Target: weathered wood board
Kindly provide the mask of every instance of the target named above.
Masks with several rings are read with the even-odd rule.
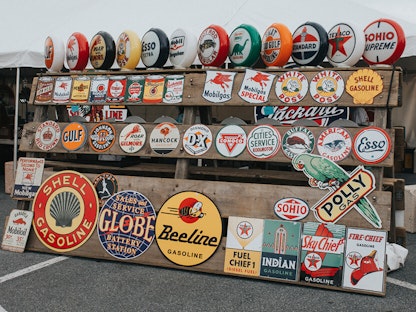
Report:
[[[252,161],[290,163],[290,160],[283,152],[281,147],[276,155],[270,158],[264,159],[258,159],[251,156],[246,148],[241,154],[236,157],[225,157],[218,153],[215,147],[215,141],[207,152],[202,155],[198,156],[191,155],[184,150],[182,142],[183,135],[190,126],[184,125],[177,125],[181,135],[181,139],[176,149],[169,153],[164,155],[158,154],[151,149],[149,141],[150,134],[157,124],[148,123],[141,125],[146,129],[147,138],[144,147],[138,152],[131,154],[124,152],[119,145],[119,134],[127,124],[122,122],[113,124],[115,129],[116,137],[114,144],[106,153],[110,155],[133,156],[165,158],[181,158],[196,159],[201,158],[206,159]],[[20,152],[46,153],[37,147],[35,141],[36,130],[40,123],[33,122],[25,124],[19,148]],[[80,149],[74,152],[70,152],[64,149],[60,140],[55,147],[47,153],[84,154],[97,154],[87,143]],[[339,162],[340,165],[357,166],[362,164],[355,156],[352,150],[347,157]],[[377,167],[392,167],[394,163],[394,149],[392,148],[387,158],[381,162],[376,164]],[[314,135],[316,141],[321,132],[326,128],[318,127],[307,127]],[[218,132],[223,126],[218,125],[209,125],[214,142]],[[277,126],[276,128],[282,137],[292,127],[284,126]],[[352,139],[361,128],[346,128]],[[394,129],[386,129],[391,141],[394,147]],[[251,125],[241,126],[248,135],[255,126]],[[96,123],[85,123],[89,134]],[[69,123],[59,123],[61,129],[64,129]],[[318,154],[316,145],[312,153]]]

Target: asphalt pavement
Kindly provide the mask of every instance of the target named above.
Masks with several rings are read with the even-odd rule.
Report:
[[[331,290],[231,276],[217,275],[118,262],[106,261],[75,257],[68,257],[27,251],[23,253],[17,253],[0,250],[0,312],[25,311],[204,311],[373,311],[414,311],[416,291],[416,234],[408,234],[406,246],[409,252],[404,268],[388,273],[385,297]],[[16,208],[17,202],[10,199],[9,195],[4,193],[4,180],[0,178],[0,233],[3,232],[5,220],[11,209]]]

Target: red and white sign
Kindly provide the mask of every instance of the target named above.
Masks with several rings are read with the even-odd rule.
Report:
[[[291,221],[295,221],[304,219],[309,213],[309,206],[304,200],[296,198],[283,198],[276,202],[274,207],[274,211],[277,216],[282,219]]]
[[[98,197],[94,186],[88,178],[82,174],[75,171],[66,170],[56,173],[44,181],[34,199],[32,207],[34,215],[33,218],[33,228],[38,239],[48,248],[58,252],[67,252],[76,249],[85,243],[93,233],[97,220],[99,205]]]
[[[216,142],[215,140],[217,150],[222,156],[229,157],[235,157],[241,154],[244,150],[246,146],[247,138],[246,134],[243,128],[239,126],[235,125],[229,125],[224,127],[219,130],[216,137]]]
[[[266,125],[259,125],[252,129],[248,135],[247,144],[247,149],[250,154],[255,158],[260,159],[267,159],[275,156],[280,148],[281,144],[281,138],[280,134],[276,128],[272,126]]]
[[[310,85],[310,93],[313,99],[317,102],[323,104],[330,104],[336,102],[342,95],[344,91],[344,81],[341,75],[334,71],[328,70],[324,70],[315,75],[312,79]]]
[[[295,104],[303,100],[307,93],[309,85],[306,76],[302,73],[298,71],[288,71],[283,73],[276,79],[275,90],[277,98],[282,102],[286,104]]]
[[[351,136],[348,131],[342,128],[336,127],[332,127],[326,129],[322,131],[318,138],[317,143],[317,148],[320,155],[333,161],[336,162],[340,161],[344,159],[350,154],[352,147],[352,140]]]
[[[146,132],[143,126],[137,123],[133,123],[125,126],[120,133],[119,138],[119,143],[120,147],[124,152],[129,153],[135,153],[142,149],[145,143],[146,139]]]
[[[36,131],[35,138],[35,142],[38,147],[42,150],[46,151],[50,150],[56,146],[60,140],[61,132],[59,125],[53,120],[49,120],[44,122],[39,125]]]
[[[8,221],[6,225],[4,234],[1,246],[2,249],[11,251],[16,252],[23,252],[25,248],[30,229],[33,216],[33,212],[19,209],[13,209],[10,214]]]
[[[391,140],[389,135],[384,129],[376,127],[368,127],[360,130],[354,137],[353,152],[357,159],[362,162],[368,164],[374,164],[379,163],[386,159],[389,155],[391,150]]]
[[[400,58],[405,48],[406,42],[404,31],[398,23],[389,19],[378,19],[369,24],[364,30],[365,38],[365,49],[363,54],[363,58],[369,65],[380,64],[392,65],[394,63]]]
[[[344,23],[339,23],[331,28],[328,33],[328,43],[329,43],[327,55],[328,60],[334,67],[350,67],[355,65],[361,58],[365,47],[365,42],[364,31],[352,25]]]
[[[202,97],[211,102],[217,103],[221,103],[230,100],[232,96],[232,92],[233,84],[236,73],[234,72],[209,71],[208,71],[206,73],[206,79],[203,93]]]
[[[218,25],[210,25],[201,33],[198,41],[197,50],[198,57],[202,65],[206,66],[215,67],[221,67],[227,58],[230,44],[228,35],[225,29]]]
[[[87,64],[89,59],[89,44],[87,38],[82,34],[78,32],[74,32],[69,38],[67,42],[66,57],[67,63],[70,70],[80,71],[84,70]]]
[[[267,102],[275,75],[250,69],[246,69],[245,75],[240,89],[238,93],[240,97],[244,100],[249,103],[263,103]]]

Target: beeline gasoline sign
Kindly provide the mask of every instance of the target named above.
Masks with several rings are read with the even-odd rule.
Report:
[[[222,220],[218,209],[210,199],[201,193],[190,191],[176,194],[169,198],[162,206],[156,219],[155,232],[156,240],[160,250],[167,259],[176,264],[183,266],[193,266],[201,264],[210,258],[219,247],[222,235]]]

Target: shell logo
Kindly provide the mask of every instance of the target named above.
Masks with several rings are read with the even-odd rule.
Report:
[[[60,252],[65,252],[73,250],[81,246],[89,239],[95,228],[97,220],[99,206],[98,197],[96,193],[95,188],[89,179],[82,174],[75,171],[66,170],[57,173],[51,176],[43,182],[35,196],[33,203],[33,227],[36,235],[41,242],[49,249]]]

